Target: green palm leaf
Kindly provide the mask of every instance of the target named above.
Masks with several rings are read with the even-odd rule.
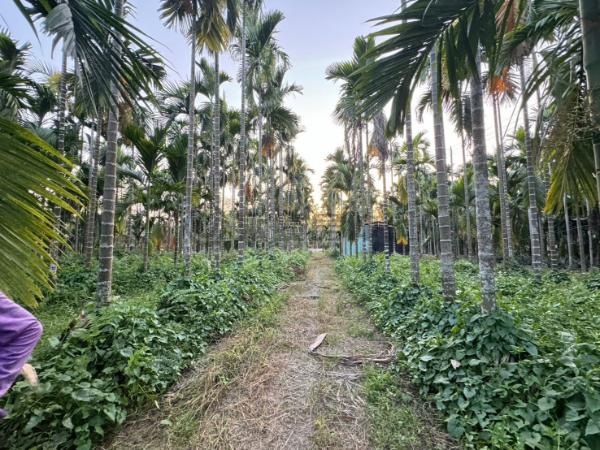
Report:
[[[50,246],[57,243],[66,244],[65,240],[56,229],[55,217],[50,206],[55,205],[72,214],[81,206],[82,193],[75,183],[75,179],[71,173],[71,163],[54,149],[37,136],[16,123],[0,118],[0,171],[3,175],[0,179],[0,290],[12,297],[29,305],[35,305],[36,299],[41,297],[44,290],[51,288],[51,274],[48,266],[55,262],[49,252]]]

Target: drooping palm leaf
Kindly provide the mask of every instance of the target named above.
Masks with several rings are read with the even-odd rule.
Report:
[[[141,93],[150,93],[159,81],[154,65],[147,61],[160,61],[156,51],[146,43],[144,33],[126,20],[118,16],[111,10],[112,2],[107,0],[80,0],[61,3],[56,0],[12,0],[32,24],[43,19],[45,31],[54,37],[54,47],[61,40],[68,55],[76,58],[81,77],[89,92],[93,92],[98,96],[106,98],[114,98],[111,88],[113,84],[124,101],[132,105],[138,102]]]
[[[57,230],[52,206],[55,205],[72,214],[81,204],[83,195],[70,171],[71,163],[40,138],[16,123],[0,118],[0,211],[0,289],[17,300],[33,306],[45,289],[49,289],[52,283],[49,265],[55,263],[49,251],[51,245],[64,244],[65,240]]]

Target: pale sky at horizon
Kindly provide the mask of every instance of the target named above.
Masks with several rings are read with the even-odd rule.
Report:
[[[373,0],[369,2],[357,0],[266,0],[264,10],[280,9],[286,18],[279,28],[277,39],[284,50],[289,54],[292,65],[287,80],[303,86],[303,94],[289,98],[287,103],[301,118],[304,132],[299,135],[295,143],[296,150],[314,171],[312,176],[316,202],[320,202],[319,182],[325,166],[324,157],[343,144],[343,129],[332,119],[332,113],[338,97],[339,87],[332,82],[325,80],[325,70],[331,64],[351,57],[354,38],[359,35],[364,35],[374,30],[368,19],[391,13],[400,5],[400,0]],[[169,63],[171,80],[184,80],[189,76],[189,48],[183,35],[176,31],[165,28],[160,21],[158,12],[159,0],[128,0],[135,8],[134,16],[129,20],[157,41],[156,47]],[[13,37],[22,43],[29,41],[33,46],[32,52],[35,59],[52,62],[53,67],[59,67],[58,51],[51,59],[50,39],[41,34],[42,48],[32,31],[11,0],[0,0],[8,8],[0,8],[0,28],[8,28]],[[447,147],[453,149],[454,165],[458,166],[461,162],[458,137],[451,131],[451,125],[446,123]],[[239,84],[229,83],[224,86],[224,94],[230,106],[239,108]],[[433,143],[431,116],[426,113],[423,123],[414,123],[415,132],[427,131],[429,140]],[[225,56],[221,68],[234,77],[238,70],[238,63]],[[486,123],[489,153],[493,150],[493,122],[490,114],[486,114]]]

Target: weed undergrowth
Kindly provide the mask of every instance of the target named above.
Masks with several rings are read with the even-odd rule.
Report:
[[[39,371],[41,383],[37,389],[30,389],[22,382],[16,383],[4,406],[11,415],[0,424],[0,447],[13,449],[36,448],[90,448],[117,425],[123,423],[129,411],[156,399],[167,390],[194,358],[201,354],[208,344],[229,331],[252,310],[263,304],[274,295],[277,285],[292,278],[302,270],[307,260],[307,254],[275,252],[267,255],[249,255],[241,265],[235,260],[225,264],[218,270],[211,270],[204,261],[195,261],[196,275],[190,280],[174,278],[165,289],[158,303],[142,300],[129,303],[125,297],[118,298],[108,307],[90,311],[86,318],[70,332],[48,339],[49,349],[35,356],[33,363]],[[150,280],[121,275],[130,290],[140,289]],[[167,282],[171,275],[159,275],[154,271],[154,276]]]
[[[466,261],[456,263],[458,293],[456,301],[451,303],[444,301],[441,294],[438,261],[423,259],[421,266],[421,286],[410,286],[409,260],[403,257],[394,257],[392,264],[392,275],[385,276],[380,258],[365,262],[352,258],[340,259],[336,267],[345,284],[370,313],[378,327],[396,339],[402,366],[424,397],[433,402],[446,418],[448,432],[469,448],[534,449],[566,448],[575,449],[600,449],[600,293],[596,287],[597,274],[580,275],[547,273],[540,282],[525,269],[502,268],[497,275],[499,310],[484,316],[479,310],[480,294],[476,266]]]

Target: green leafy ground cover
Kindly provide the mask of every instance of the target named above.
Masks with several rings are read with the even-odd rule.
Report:
[[[41,343],[36,349],[36,355],[42,353],[48,349],[49,338],[63,332],[73,318],[84,310],[88,309],[95,299],[96,287],[98,275],[98,267],[96,262],[89,269],[85,266],[81,257],[66,255],[61,262],[61,267],[56,282],[55,290],[47,295],[33,312],[43,324],[44,330]],[[128,305],[134,303],[151,307],[155,306],[162,291],[168,283],[181,275],[182,271],[182,265],[174,265],[172,255],[158,255],[151,258],[148,272],[143,272],[143,259],[141,255],[133,254],[115,258],[114,265],[114,280],[113,291],[116,298],[126,297]],[[199,259],[195,260],[196,270],[202,270],[203,261]]]
[[[442,299],[439,278],[439,262],[427,259],[421,263],[422,278],[420,287],[409,286],[409,259],[395,256],[392,261],[392,277],[385,278],[381,259],[364,262],[355,258],[340,259],[337,265],[338,272],[346,285],[367,308],[378,327],[397,340],[401,365],[425,398],[433,402],[445,416],[449,433],[467,447],[475,448],[600,449],[600,273],[573,274],[547,271],[539,282],[528,270],[500,269],[497,278],[499,311],[486,317],[479,310],[480,293],[476,266],[466,261],[456,262],[458,291],[457,302],[449,303]]]
[[[267,255],[249,255],[243,264],[233,261],[224,263],[219,270],[211,270],[204,260],[195,260],[195,276],[190,280],[182,280],[176,272],[157,300],[131,301],[124,295],[108,307],[90,312],[85,325],[76,328],[62,340],[55,336],[48,339],[45,349],[36,355],[33,362],[40,374],[41,385],[35,389],[28,388],[21,382],[16,384],[5,402],[11,416],[0,424],[0,447],[13,449],[30,448],[90,448],[125,420],[128,412],[155,399],[171,385],[208,344],[229,331],[241,319],[272,298],[278,284],[290,279],[303,270],[307,260],[306,253],[275,253]],[[121,275],[123,281],[132,291],[150,281]],[[86,275],[73,281],[73,285],[88,283]],[[121,268],[126,271],[132,266],[126,264]]]

